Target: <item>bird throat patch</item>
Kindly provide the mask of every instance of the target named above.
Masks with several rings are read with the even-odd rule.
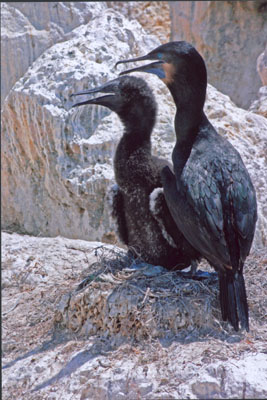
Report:
[[[167,63],[165,62],[162,66],[163,69],[165,73],[165,77],[161,80],[166,84],[171,84],[173,82],[174,78],[175,68],[173,64]]]

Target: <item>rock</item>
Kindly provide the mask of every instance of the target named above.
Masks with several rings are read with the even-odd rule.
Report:
[[[107,8],[89,23],[73,30],[71,39],[54,45],[40,56],[12,89],[4,104],[2,118],[2,225],[4,229],[33,235],[50,236],[62,235],[66,237],[101,241],[108,237],[112,237],[114,226],[109,214],[106,198],[107,189],[114,179],[112,160],[115,148],[121,134],[121,124],[116,115],[101,107],[88,106],[77,109],[71,109],[74,100],[69,96],[73,93],[102,83],[117,76],[121,69],[115,71],[113,67],[117,60],[144,54],[160,44],[155,36],[147,35],[138,22],[130,21],[117,12]],[[264,145],[267,123],[265,118],[238,108],[225,96],[209,85],[206,108],[207,115],[220,134],[225,135],[239,151],[250,173],[257,191],[259,215],[254,246],[263,247],[266,239],[266,202],[267,184],[264,175],[266,171]],[[140,73],[153,88],[158,104],[158,117],[152,139],[154,153],[170,159],[174,143],[173,119],[175,114],[174,104],[166,87],[155,77]]]
[[[261,53],[257,60],[257,71],[259,75],[263,85],[266,86],[267,84],[267,44],[263,53]]]
[[[258,94],[258,99],[253,102],[250,107],[249,110],[253,112],[263,116],[266,118],[267,118],[267,86],[264,86],[260,88]]]
[[[213,320],[211,326],[204,330],[194,321],[191,326],[176,326],[176,333],[169,331],[168,320],[172,321],[179,309],[170,306],[183,300],[194,308],[203,294],[204,305],[199,310],[199,314],[208,316],[215,311],[208,307],[212,302],[217,291],[216,282],[194,282],[190,279],[179,278],[179,273],[160,273],[149,278],[149,291],[143,293],[142,272],[124,269],[117,254],[125,254],[117,247],[100,243],[62,238],[39,238],[2,232],[2,343],[3,349],[2,394],[3,400],[14,398],[23,400],[96,399],[137,399],[166,398],[170,399],[199,398],[255,398],[264,399],[267,395],[265,381],[267,370],[265,309],[266,289],[262,284],[265,277],[264,251],[251,253],[246,264],[245,273],[250,311],[250,332],[233,332],[231,327]],[[83,326],[89,326],[87,317],[91,312],[100,323],[102,316],[110,321],[107,331],[98,329],[74,331],[58,322],[59,311],[63,314],[71,310],[71,300],[89,294],[90,286],[93,303],[81,302],[79,311]],[[154,301],[155,305],[151,319],[146,325],[148,336],[143,335],[145,324],[134,324],[133,330],[123,331],[123,323],[120,330],[118,317],[133,324],[132,318],[138,316],[140,320]],[[103,291],[103,298],[107,296],[102,305],[97,302],[97,285],[113,287],[113,292]],[[88,276],[87,286],[77,292],[78,284]],[[178,291],[169,296],[175,282],[177,290],[187,287],[188,291],[183,293]],[[130,301],[139,306],[127,311],[124,305]],[[123,316],[114,313],[115,307],[126,310]],[[150,336],[152,325],[159,335]],[[120,297],[115,295],[120,291],[125,294]],[[165,318],[166,327],[159,323]],[[190,292],[198,286],[199,292]],[[116,332],[111,330],[112,325],[117,327]],[[169,315],[162,312],[165,306]]]
[[[18,79],[24,75],[28,68],[43,52],[54,44],[69,39],[72,34],[72,30],[81,25],[87,23],[94,17],[102,12],[109,7],[119,11],[129,18],[135,19],[151,33],[156,35],[163,42],[169,41],[170,32],[170,24],[169,7],[168,3],[158,2],[140,2],[138,3],[132,2],[121,3],[115,2],[42,2],[38,3],[22,2],[14,2],[10,3],[1,3],[1,19],[2,23],[1,38],[1,105],[11,88]],[[19,56],[20,63],[16,62]],[[155,22],[150,24],[151,19]]]
[[[39,291],[43,289],[64,286],[68,280],[76,281],[79,280],[82,274],[86,274],[86,269],[92,264],[97,261],[97,248],[102,248],[103,244],[100,242],[92,242],[77,240],[73,240],[60,237],[50,238],[40,238],[28,236],[24,236],[16,234],[8,234],[3,231],[2,238],[4,242],[3,253],[3,262],[2,289],[8,289],[14,287],[20,288],[26,286],[38,289]],[[116,249],[116,247],[106,244],[104,248],[108,250]]]
[[[267,118],[267,47],[266,45],[265,52],[261,53],[257,60],[257,71],[261,79],[263,86],[259,90],[257,98],[251,105],[249,109],[249,110],[254,112]]]
[[[154,47],[160,43],[154,37],[146,35],[138,23],[126,21],[120,14],[107,9],[87,25],[83,25],[72,32],[73,38],[65,42],[56,44],[39,57],[24,76],[16,84],[5,102],[2,121],[3,132],[3,183],[7,189],[4,195],[4,227],[36,235],[57,235],[62,234],[67,237],[90,239],[100,239],[111,226],[104,204],[107,186],[113,178],[112,157],[121,126],[114,115],[102,121],[110,112],[104,108],[86,107],[79,110],[70,108],[75,101],[69,97],[74,92],[99,84],[118,75],[112,69],[117,60]],[[15,200],[10,202],[10,195]]]
[[[14,2],[10,3],[1,3],[1,99],[1,105],[9,91],[16,81],[24,75],[30,65],[48,48],[57,42],[62,41],[71,36],[71,31],[79,25],[89,22],[93,16],[102,12],[107,7],[105,3],[96,2],[92,3],[80,2],[43,2],[39,3],[31,2]]]
[[[191,390],[197,399],[230,398],[240,397],[247,398],[261,398],[265,390],[262,380],[264,380],[265,362],[265,355],[261,354],[254,356],[248,354],[238,360],[232,360],[231,364],[218,362],[211,365],[191,384]],[[184,387],[185,390],[184,395],[188,392],[188,389]],[[253,373],[257,370],[256,374]]]
[[[233,101],[240,107],[247,108],[256,97],[261,84],[255,69],[255,61],[265,45],[267,32],[266,1],[253,1],[245,2],[239,1],[217,2],[210,1],[190,2],[180,1],[182,2],[170,2],[171,28],[171,40],[185,40],[194,44],[206,61],[208,72],[208,81],[220,91],[230,96]]]
[[[120,2],[114,1],[116,2],[107,2],[107,5],[111,7],[115,10],[123,14],[127,19],[132,20],[137,20],[147,32],[154,35],[159,39],[162,44],[170,41],[171,24],[170,17],[170,8],[168,2],[160,1],[139,1],[138,3],[134,1]]]

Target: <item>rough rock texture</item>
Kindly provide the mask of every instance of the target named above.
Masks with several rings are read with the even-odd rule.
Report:
[[[5,3],[1,2],[1,106],[9,91],[16,81],[25,74],[28,68],[43,52],[54,44],[69,39],[72,35],[72,30],[81,25],[89,22],[94,17],[102,12],[109,7],[119,11],[130,19],[139,21],[148,32],[156,35],[162,43],[169,41],[170,33],[170,23],[169,6],[168,2],[56,2],[19,2]]]
[[[249,109],[249,110],[254,112],[267,118],[267,85],[265,86],[263,86],[259,89],[257,101],[256,99],[251,105]]]
[[[112,158],[116,144],[121,134],[121,125],[117,117],[104,108],[90,106],[77,109],[70,109],[74,101],[70,96],[71,93],[97,85],[116,76],[121,69],[115,72],[114,67],[116,60],[144,54],[161,43],[155,36],[146,34],[138,22],[128,20],[119,13],[107,8],[88,24],[79,27],[72,31],[70,39],[52,46],[41,55],[12,89],[4,104],[2,116],[2,225],[5,229],[35,235],[50,236],[61,235],[66,237],[93,240],[101,240],[110,235],[114,228],[107,209],[106,194],[108,186],[113,182]],[[265,142],[267,122],[265,118],[238,108],[226,97],[209,85],[206,109],[207,115],[220,133],[227,136],[240,152],[255,184],[259,206],[259,218],[254,246],[263,246],[266,239],[266,184]],[[174,142],[173,119],[175,111],[172,99],[164,85],[155,77],[141,74],[153,88],[158,104],[158,117],[153,136],[153,153],[170,158]]]
[[[250,311],[250,332],[234,333],[231,327],[212,319],[205,329],[201,329],[201,319],[190,320],[191,308],[175,326],[168,323],[176,321],[179,314],[190,302],[193,306],[203,297],[204,302],[198,314],[219,318],[218,306],[216,281],[186,281],[177,273],[165,273],[155,267],[136,270],[122,269],[123,251],[111,245],[63,238],[42,238],[2,233],[2,341],[3,349],[2,398],[28,400],[135,399],[233,398],[266,398],[266,342],[267,336],[265,320],[266,288],[262,283],[265,277],[266,256],[263,251],[254,253],[247,259],[245,273]],[[76,307],[77,323],[67,327],[58,322],[60,314],[65,315]],[[78,329],[82,326],[90,327],[90,315],[94,317],[96,326],[101,329]],[[133,329],[125,329],[126,320],[130,326],[138,315],[142,318],[135,322]],[[153,320],[143,323],[151,308]],[[109,327],[101,325],[105,318],[110,320]],[[88,305],[84,300],[90,293],[92,300]],[[84,287],[80,291],[76,290],[82,280]],[[149,290],[143,291],[145,284],[149,286]],[[98,302],[101,296],[107,300]],[[133,304],[130,310],[125,304]],[[175,299],[176,308],[171,307]]]
[[[87,23],[97,14],[98,14],[107,7],[104,2],[93,2],[91,3],[83,2],[16,2],[8,3],[2,2],[1,5],[1,105],[11,88],[18,79],[24,75],[28,68],[36,59],[40,55],[48,48],[57,42],[65,40],[71,36],[71,31],[76,27],[82,24]]]
[[[147,32],[154,35],[158,37],[158,38],[162,44],[170,41],[171,24],[169,3],[166,1],[134,1],[120,2],[116,1],[114,2],[107,2],[107,5],[120,12],[126,17],[130,20],[137,20],[143,27]]]
[[[105,108],[87,107],[78,110],[70,108],[74,101],[70,97],[71,93],[99,84],[108,79],[117,76],[112,68],[118,59],[155,47],[160,42],[146,34],[138,23],[127,21],[119,14],[111,10],[107,10],[87,25],[83,25],[72,32],[73,38],[65,42],[56,44],[40,56],[13,88],[5,102],[2,121],[3,135],[2,153],[3,157],[2,172],[3,186],[7,189],[3,195],[3,226],[36,235],[56,235],[61,234],[68,237],[94,239],[100,239],[110,225],[108,217],[104,211],[104,200],[107,186],[113,177],[112,156],[116,140],[120,134],[120,124],[115,123],[114,115],[101,126],[101,119],[110,113]]]
[[[249,109],[249,110],[254,112],[267,118],[267,44],[265,50],[263,53],[261,53],[257,60],[257,71],[261,80],[263,85],[259,90],[257,98],[251,105]]]
[[[267,32],[266,1],[193,1],[189,1],[170,2],[171,28],[171,40],[187,40],[195,45],[206,61],[208,70],[208,81],[219,90],[230,96],[233,101],[241,107],[248,108],[253,100],[256,99],[259,88],[261,84],[255,68],[257,57],[265,47]]]
[[[260,54],[260,55],[257,60],[257,71],[259,75],[263,85],[266,86],[267,84],[267,43],[264,52]]]

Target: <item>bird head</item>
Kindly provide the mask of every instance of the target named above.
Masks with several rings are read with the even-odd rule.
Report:
[[[75,103],[72,107],[77,107],[82,105],[93,104],[104,106],[117,113],[124,122],[135,120],[136,124],[139,117],[143,117],[144,112],[153,118],[155,118],[156,110],[156,103],[152,91],[143,79],[133,76],[121,76],[98,87],[88,90],[72,94],[71,96],[76,96],[89,94],[93,94],[101,92],[107,94],[103,96],[90,99],[79,103]]]
[[[99,93],[100,92],[104,93],[108,93],[107,95],[95,98],[92,98],[82,102],[75,103],[72,107],[76,107],[89,104],[101,105],[107,107],[113,111],[118,111],[120,107],[120,103],[119,99],[116,95],[119,91],[119,85],[120,79],[115,79],[102,85],[95,88],[75,93],[71,94],[71,97],[76,96],[91,94]]]
[[[147,64],[121,72],[120,75],[127,74],[131,72],[145,72],[155,74],[167,85],[174,97],[177,96],[177,91],[183,96],[185,86],[186,87],[191,87],[206,92],[207,80],[207,75],[204,60],[194,47],[186,41],[176,41],[161,45],[144,56],[136,58],[118,61],[115,66],[124,63],[149,60],[154,62]]]

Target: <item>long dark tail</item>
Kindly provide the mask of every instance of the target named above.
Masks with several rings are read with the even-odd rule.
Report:
[[[220,294],[220,301],[222,316],[222,320],[230,322],[236,331],[240,330],[239,329],[239,321],[241,325],[241,328],[246,329],[246,331],[249,331],[249,327],[248,308],[245,284],[243,276],[242,271],[237,271],[234,275],[229,273],[220,274],[219,278]]]

